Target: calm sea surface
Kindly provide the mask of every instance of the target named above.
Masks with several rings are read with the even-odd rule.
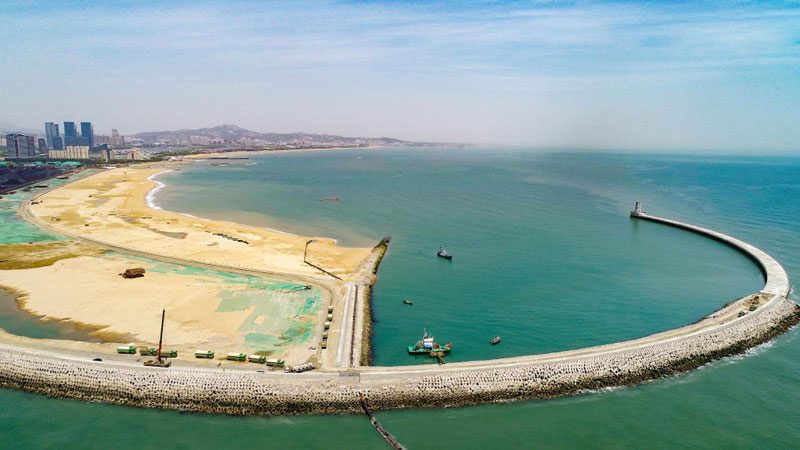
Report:
[[[344,245],[374,245],[384,234],[393,237],[374,292],[374,365],[431,364],[428,358],[410,358],[404,350],[427,328],[443,343],[454,342],[451,361],[492,358],[571,349],[638,337],[693,322],[730,301],[759,289],[763,279],[751,261],[719,243],[682,231],[627,218],[634,201],[642,200],[647,211],[725,232],[761,247],[784,264],[792,279],[800,278],[800,158],[641,156],[625,154],[542,153],[507,149],[439,149],[356,150],[260,155],[231,166],[198,165],[161,176],[166,185],[155,200],[166,209],[212,218],[262,225],[303,234],[335,237]],[[409,448],[588,448],[784,448],[796,446],[800,435],[800,338],[794,330],[747,355],[718,362],[688,374],[632,387],[553,400],[449,409],[405,410],[378,413],[379,420]],[[245,418],[145,410],[48,398],[0,389],[0,448],[242,448],[252,444],[268,448],[383,448],[383,441],[362,416]],[[451,263],[434,257],[440,245],[456,256]],[[502,344],[490,347],[488,340],[502,334]],[[319,201],[339,196],[340,202]]]

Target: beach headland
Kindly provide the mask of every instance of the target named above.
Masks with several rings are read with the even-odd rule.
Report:
[[[738,239],[705,228],[639,213],[632,220],[646,219],[718,239],[751,257],[766,275],[764,289],[730,303],[693,324],[633,340],[563,352],[432,366],[364,367],[369,350],[369,287],[374,283],[376,269],[386,250],[386,241],[372,249],[347,249],[325,239],[313,253],[314,262],[342,278],[338,280],[303,263],[304,245],[309,238],[223,222],[209,221],[146,207],[146,195],[156,185],[150,178],[166,168],[149,166],[108,171],[45,194],[21,205],[21,212],[29,221],[85,244],[118,251],[124,255],[148,256],[158,261],[259,276],[283,276],[298,283],[302,280],[329,292],[328,304],[334,308],[328,348],[310,357],[318,370],[301,374],[269,372],[252,365],[230,364],[219,366],[180,360],[171,370],[144,367],[131,358],[100,353],[104,348],[44,343],[25,338],[0,339],[0,385],[52,395],[136,406],[234,414],[348,413],[360,412],[359,396],[363,394],[374,409],[459,405],[567,395],[588,390],[632,384],[690,370],[717,359],[739,354],[782,333],[800,321],[800,306],[788,299],[790,284],[784,268],[768,254]],[[91,360],[97,354],[104,354],[102,364]],[[176,305],[174,310],[191,309],[190,305]],[[57,261],[55,265],[81,259],[71,258]],[[248,240],[247,245],[230,238]],[[249,242],[257,243],[255,252]]]

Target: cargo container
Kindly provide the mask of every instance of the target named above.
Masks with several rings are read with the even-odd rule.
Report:
[[[226,359],[234,361],[245,361],[246,359],[246,354],[242,353],[228,353],[226,357]]]
[[[214,352],[209,350],[196,350],[194,354],[196,358],[209,359],[213,359],[214,357]]]
[[[135,354],[136,352],[136,348],[134,344],[130,342],[130,344],[123,346],[121,346],[117,347],[117,353],[122,354]]]
[[[248,357],[248,361],[253,363],[264,364],[266,361],[266,357],[262,355],[249,355]]]
[[[267,366],[276,367],[283,367],[284,365],[284,360],[280,359],[267,359],[266,362]]]

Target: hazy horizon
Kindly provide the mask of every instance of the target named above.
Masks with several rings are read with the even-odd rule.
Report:
[[[99,135],[117,127],[121,134],[233,124],[259,132],[301,132],[369,137],[390,137],[407,140],[598,150],[609,149],[689,152],[780,153],[800,151],[800,4],[793,2],[531,2],[294,2],[290,4],[246,1],[180,2],[97,2],[82,7],[53,1],[11,1],[0,6],[0,32],[7,64],[0,65],[0,81],[4,94],[0,121],[43,131],[44,121],[92,121]]]

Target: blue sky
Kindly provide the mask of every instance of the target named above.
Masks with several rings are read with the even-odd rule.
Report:
[[[302,2],[221,1],[217,2],[45,2],[4,0],[0,5],[0,87],[3,93],[0,120],[40,129],[42,121],[92,120],[98,132],[108,133],[113,126],[125,134],[158,129],[193,128],[230,122],[259,131],[302,131],[440,141],[509,144],[549,147],[727,151],[800,151],[800,2],[431,2]]]

